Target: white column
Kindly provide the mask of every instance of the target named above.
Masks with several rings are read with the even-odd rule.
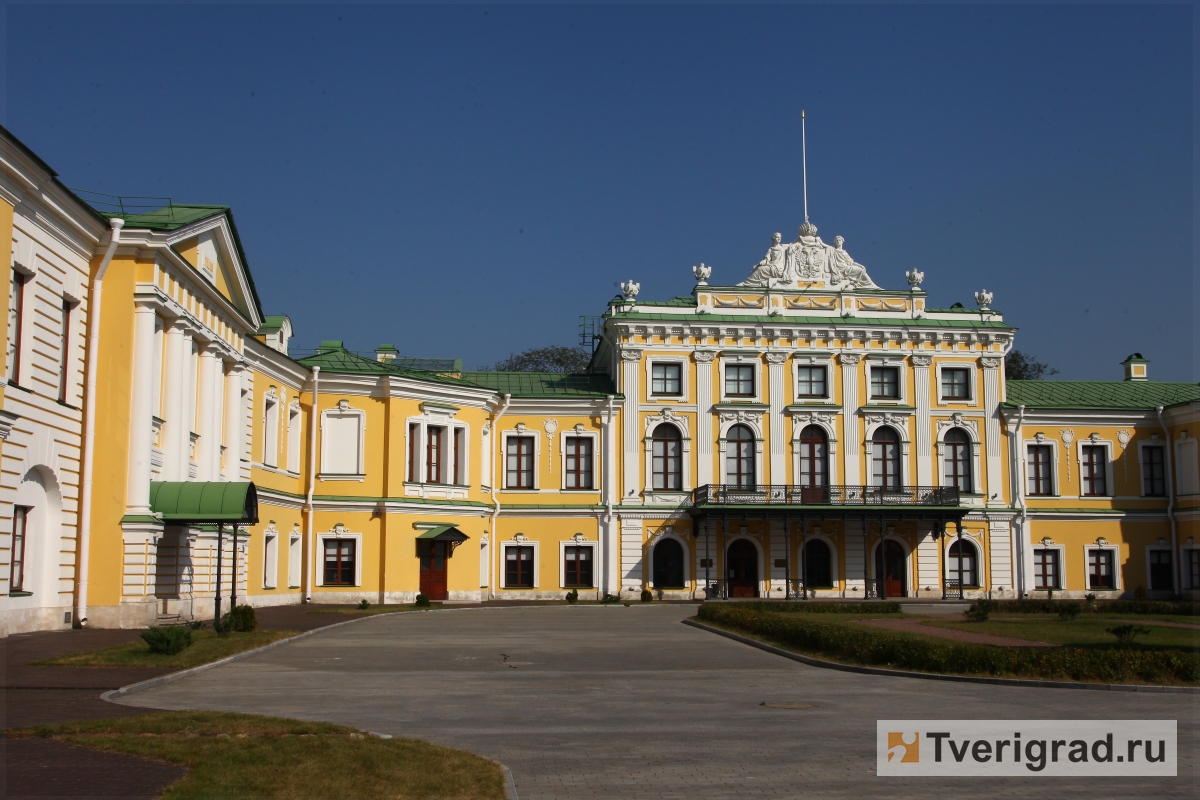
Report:
[[[930,372],[929,368],[933,360],[932,355],[914,354],[911,358],[914,370],[916,418],[916,432],[915,437],[917,452],[916,456],[917,476],[916,484],[923,486],[930,486],[941,483],[934,476],[931,437]]]
[[[638,349],[625,349],[621,351],[622,379],[621,390],[626,399],[622,414],[623,430],[623,476],[621,504],[641,503],[638,493],[639,438],[638,434],[640,394],[639,381],[642,351]]]
[[[239,481],[245,428],[244,407],[242,400],[243,366],[236,363],[230,363],[225,379],[224,441],[226,448],[223,470],[228,481]]]
[[[191,434],[196,431],[196,414],[198,373],[199,365],[196,342],[191,331],[184,331],[184,353],[181,378],[183,393],[183,412],[180,443],[180,480],[190,480],[192,476]]]
[[[999,368],[1003,360],[999,355],[980,358],[984,376],[984,399],[987,473],[986,492],[988,505],[1004,506],[1001,466],[1001,439],[999,409]]]
[[[940,544],[939,540],[935,539],[932,531],[923,531],[919,532],[919,540],[916,552],[919,597],[940,597],[941,581],[939,576],[940,564],[939,548]]]
[[[845,544],[845,548],[842,554],[845,565],[845,597],[850,598],[862,598],[865,589],[864,572],[865,559],[862,524],[860,520],[847,519],[844,526],[843,540]]]
[[[130,446],[127,495],[127,514],[150,514],[149,495],[151,471],[152,417],[151,407],[153,396],[152,390],[154,339],[156,321],[155,304],[151,301],[136,300],[134,331],[134,353],[130,408]]]
[[[164,384],[164,400],[162,406],[162,415],[164,422],[161,438],[164,456],[163,477],[165,481],[177,481],[186,480],[186,450],[185,439],[189,426],[185,422],[184,386],[183,373],[190,358],[185,358],[185,344],[190,351],[190,342],[186,337],[186,325],[179,319],[167,326],[164,336],[164,353],[166,377]]]
[[[197,445],[197,480],[202,481],[212,480],[213,469],[219,452],[219,441],[220,437],[216,424],[216,404],[218,377],[220,373],[220,361],[217,356],[219,347],[216,343],[208,343],[202,349],[199,357],[197,399],[197,433],[199,437]]]
[[[1010,524],[1008,521],[997,521],[993,520],[988,525],[989,552],[989,563],[990,589],[997,591],[1002,589],[1006,593],[1015,591],[1012,566],[1012,548]]]
[[[843,423],[843,444],[844,485],[861,485],[866,483],[860,469],[860,447],[857,415],[859,406],[858,387],[858,366],[862,358],[861,354],[845,353],[838,356],[842,369]]]
[[[712,447],[713,441],[711,408],[712,404],[712,364],[717,352],[706,350],[701,350],[694,353],[696,364],[696,381],[697,423],[695,435],[697,458],[696,486],[703,486],[713,482],[712,471],[713,464]]]
[[[772,484],[787,484],[785,441],[785,432],[784,411],[787,399],[784,388],[784,364],[787,359],[787,353],[766,353],[768,365],[770,474],[766,478],[766,482]]]
[[[621,572],[623,589],[641,589],[643,582],[643,539],[642,520],[638,518],[623,517],[620,524]]]

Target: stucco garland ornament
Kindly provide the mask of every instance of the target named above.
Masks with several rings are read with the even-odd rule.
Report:
[[[1124,452],[1131,437],[1130,431],[1126,429],[1121,429],[1117,431],[1117,439],[1122,449],[1122,454],[1124,457]],[[1122,458],[1123,469],[1126,482],[1128,481],[1128,459]]]
[[[558,423],[556,419],[546,419],[544,422],[544,428],[547,436],[548,444],[548,460],[549,472],[553,475],[553,447],[554,441],[553,436],[558,427]]]
[[[1067,480],[1071,482],[1071,467],[1072,457],[1069,445],[1074,441],[1074,433],[1072,429],[1062,429],[1060,433],[1062,440],[1067,447],[1063,448],[1067,451],[1065,452],[1067,467]]]

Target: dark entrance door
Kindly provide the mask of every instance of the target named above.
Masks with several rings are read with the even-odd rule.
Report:
[[[420,562],[420,578],[419,583],[420,591],[432,600],[447,600],[447,553],[448,543],[444,541],[418,541],[418,551]]]
[[[758,597],[757,549],[748,539],[739,539],[729,546],[727,557],[727,573],[729,592],[729,597]]]
[[[876,578],[881,580],[886,597],[905,597],[906,584],[905,573],[905,557],[903,548],[899,543],[893,540],[885,540],[876,552]]]
[[[684,560],[682,547],[678,541],[666,537],[656,544],[653,551],[653,580],[655,589],[677,589],[684,588]]]

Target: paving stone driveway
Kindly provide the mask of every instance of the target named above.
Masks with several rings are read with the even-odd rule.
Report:
[[[330,721],[467,749],[509,765],[521,798],[666,798],[1019,796],[1109,798],[1196,797],[1197,696],[1004,687],[858,675],[805,666],[679,623],[695,606],[472,608],[380,617],[337,628],[125,699],[125,703],[171,709],[217,709]],[[875,721],[882,718],[1178,718],[1180,773],[1176,779],[888,779],[874,776]],[[763,703],[811,704],[813,708],[773,709]]]

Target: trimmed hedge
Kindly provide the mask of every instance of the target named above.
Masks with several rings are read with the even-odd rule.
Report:
[[[997,647],[948,641],[944,642],[872,629],[767,612],[742,604],[703,604],[697,618],[719,626],[762,637],[791,648],[825,655],[839,660],[898,669],[941,673],[1015,676],[1035,679],[1093,681],[1117,683],[1140,682],[1155,683],[1172,682],[1195,683],[1200,681],[1200,656],[1178,651],[1149,651],[1115,647],[1102,649]]]
[[[1100,613],[1195,616],[1200,615],[1200,603],[1188,601],[1180,602],[1124,600],[1099,600],[1089,603],[1079,600],[1062,600],[1020,599],[1018,600],[993,600],[990,609],[993,613],[1037,613],[1058,614],[1068,605],[1078,606],[1084,611],[1092,611]]]
[[[769,603],[761,602],[738,602],[738,607],[751,608],[757,611],[770,611],[788,613],[796,612],[807,613],[859,614],[889,614],[900,613],[901,608],[898,602],[856,602],[842,603],[820,602],[780,602],[774,601]]]

